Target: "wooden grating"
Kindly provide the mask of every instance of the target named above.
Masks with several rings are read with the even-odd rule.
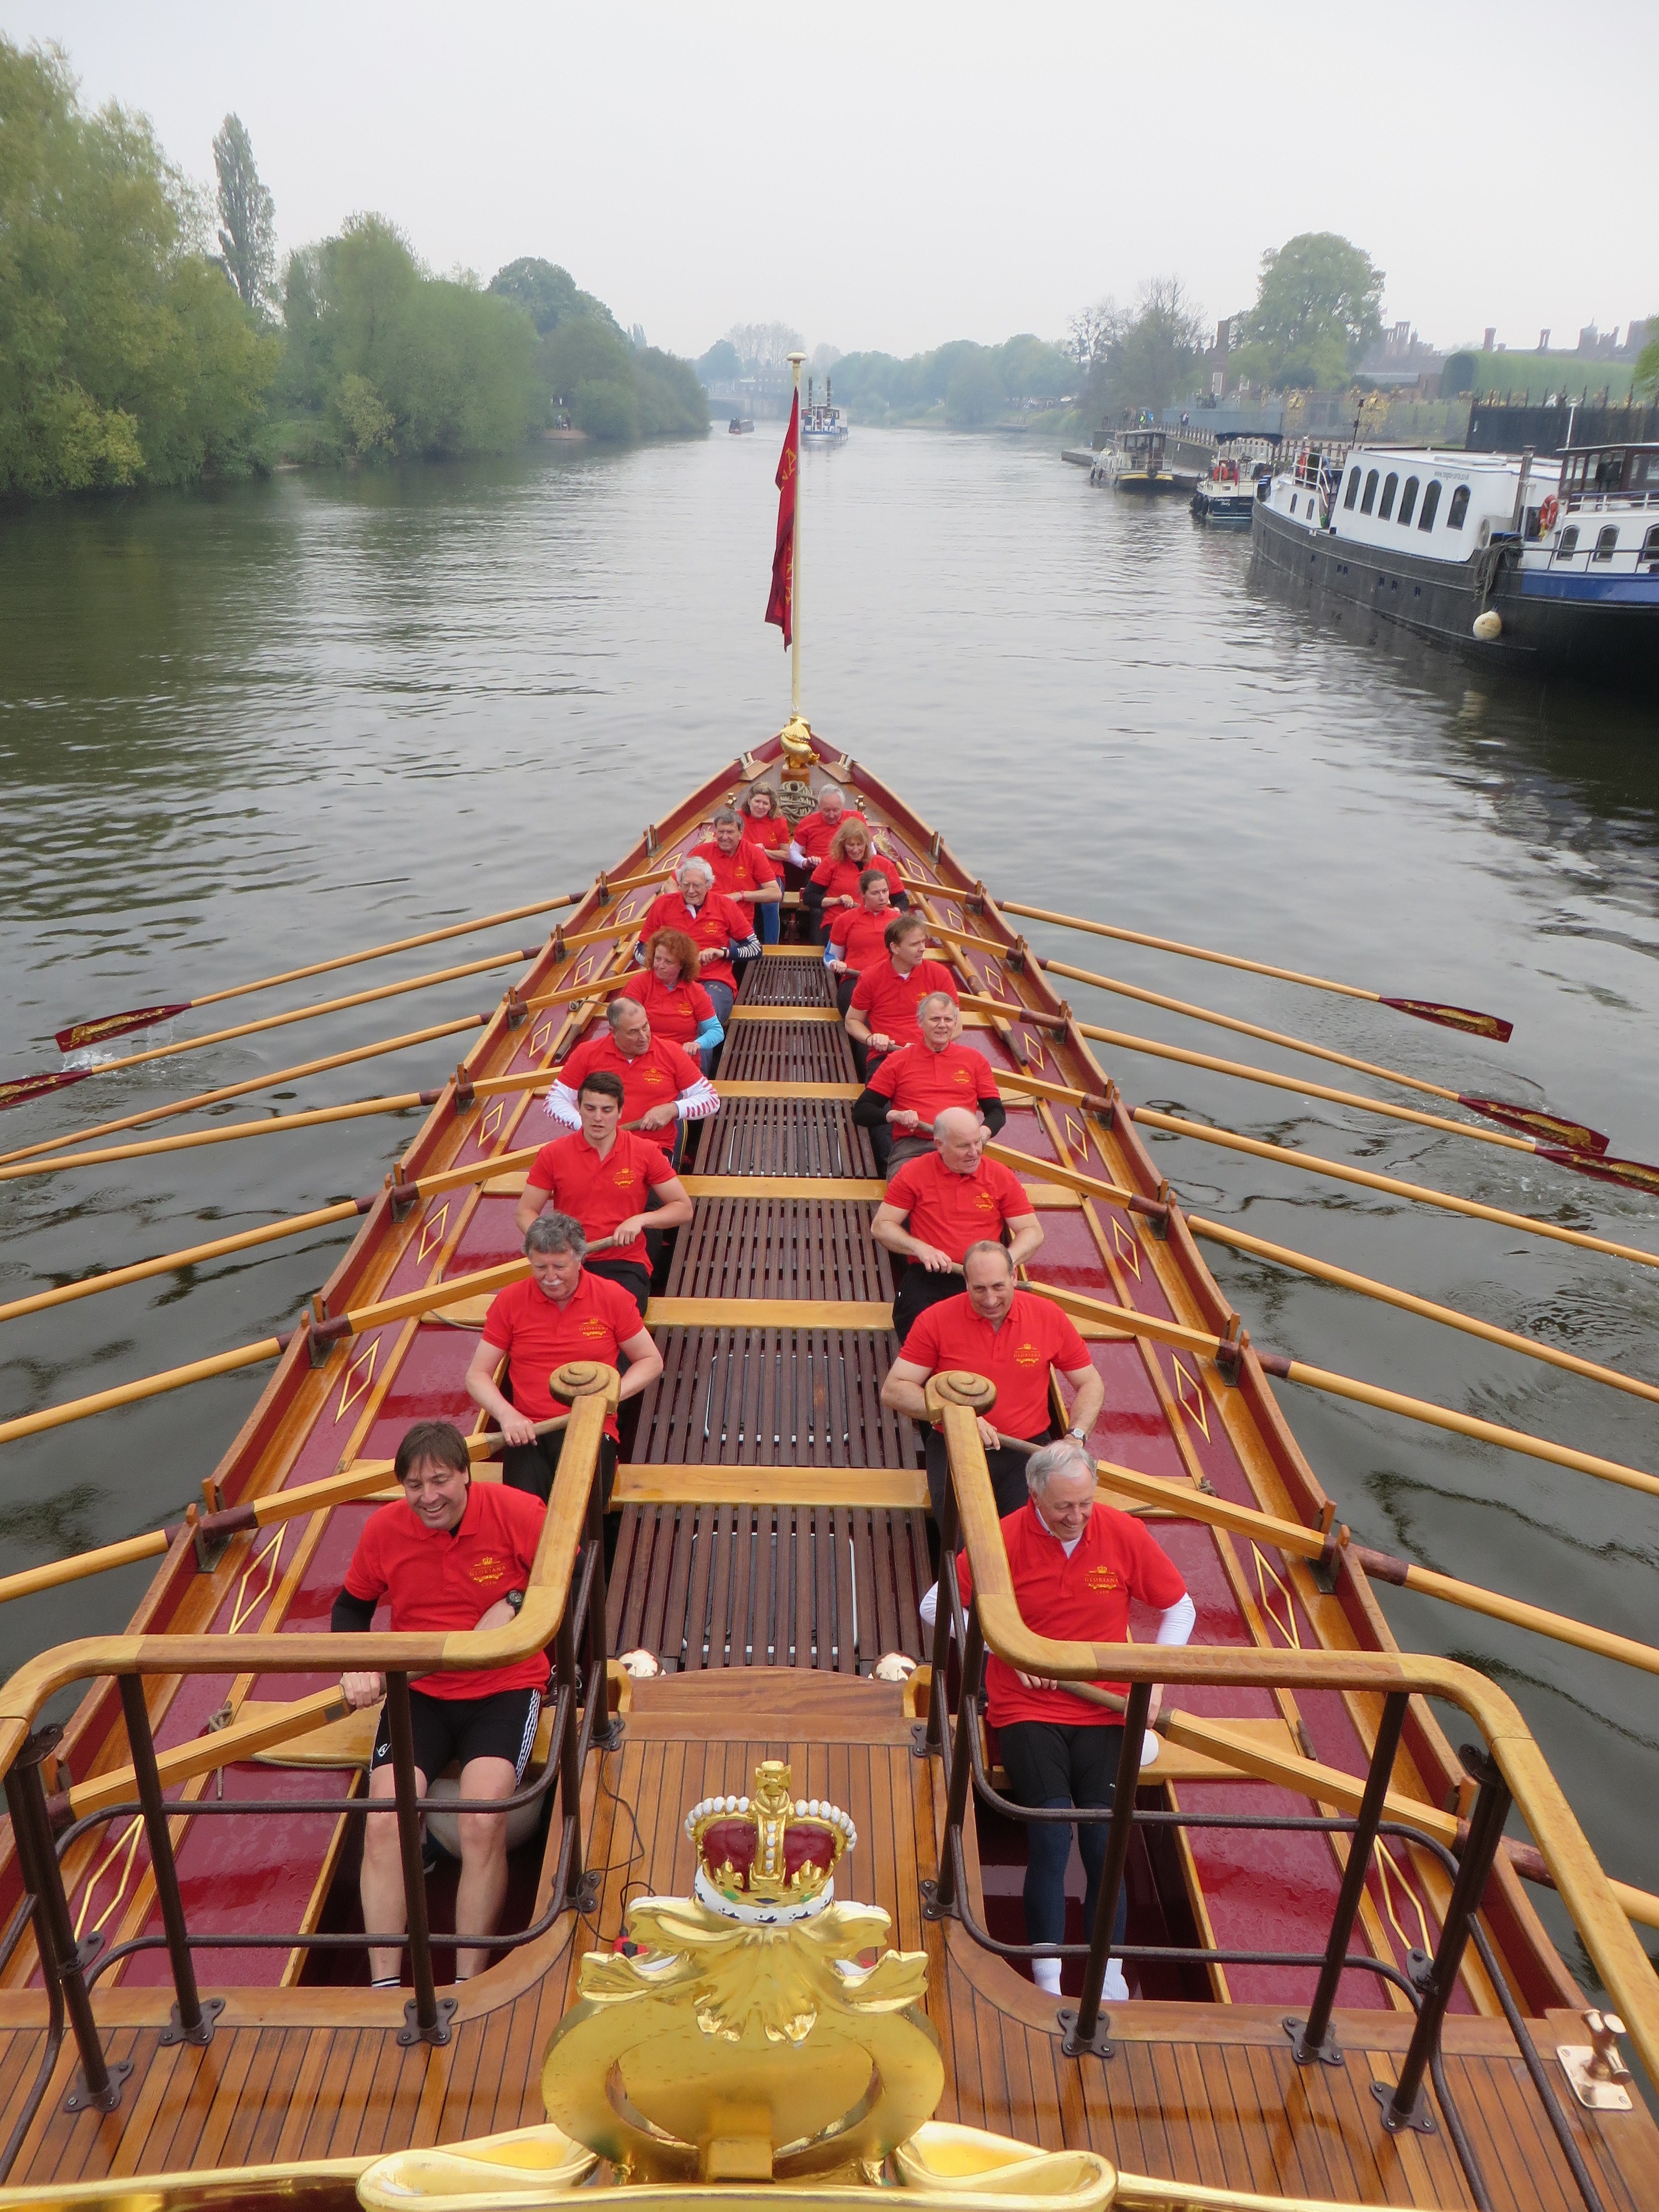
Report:
[[[786,1297],[890,1303],[894,1288],[890,1255],[870,1236],[871,1205],[769,1196],[698,1201],[692,1222],[678,1232],[665,1290],[668,1296],[713,1297]]]
[[[665,1370],[643,1393],[633,1459],[646,1463],[896,1468],[916,1464],[920,1447],[913,1425],[880,1406],[880,1384],[898,1349],[891,1331],[837,1332],[828,1328],[704,1326],[659,1332]]]
[[[783,954],[748,963],[738,993],[741,1004],[820,1007],[830,1005],[828,975],[820,951],[804,950],[797,955]]]
[[[876,1166],[867,1133],[853,1123],[851,1103],[841,1099],[727,1098],[718,1115],[699,1124],[695,1170],[703,1175],[845,1176],[867,1179],[875,1176]]]
[[[790,1080],[856,1082],[856,1073],[846,1034],[840,1023],[800,1023],[783,1020],[732,1023],[718,1066],[720,1080]]]
[[[698,1506],[629,1505],[623,1513],[609,1605],[610,1645],[615,1650],[648,1650],[669,1672],[761,1666],[868,1674],[883,1653],[897,1650],[921,1657],[917,1601],[931,1580],[925,1519],[921,1512],[861,1508],[718,1504]]]

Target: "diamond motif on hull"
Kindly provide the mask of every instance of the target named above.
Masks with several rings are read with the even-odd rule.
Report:
[[[481,1140],[492,1138],[501,1127],[506,1109],[507,1099],[503,1097],[494,1101],[481,1122],[479,1133]]]
[[[423,1262],[441,1241],[447,1222],[450,1201],[447,1197],[435,1212],[428,1214],[422,1224],[422,1232],[417,1247],[417,1259]]]
[[[378,1333],[366,1346],[357,1353],[345,1371],[340,1397],[334,1418],[337,1424],[343,1419],[352,1406],[365,1395],[371,1385],[378,1358],[380,1339]]]
[[[1138,1243],[1124,1227],[1116,1214],[1109,1217],[1112,1231],[1114,1248],[1119,1259],[1127,1266],[1138,1282],[1140,1276],[1140,1262]],[[1178,1372],[1185,1373],[1178,1359],[1176,1363]],[[1202,1422],[1205,1418],[1201,1412],[1197,1417]],[[1207,1427],[1205,1431],[1207,1438]]]
[[[560,1018],[549,1012],[532,1032],[530,1042],[530,1050],[532,1056],[539,1057],[547,1051],[549,1041]]]
[[[1210,1437],[1206,1405],[1201,1386],[1176,1355],[1172,1360],[1176,1382],[1176,1393],[1179,1402],[1200,1430],[1207,1443]]]

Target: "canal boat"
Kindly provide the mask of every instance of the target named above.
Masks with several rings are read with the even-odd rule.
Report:
[[[734,416],[728,422],[728,433],[733,435],[752,434],[755,428],[753,419]]]
[[[1650,684],[1659,673],[1659,446],[1629,445],[1571,450],[1554,457],[1492,455],[1451,449],[1361,445],[1342,453],[1307,447],[1264,486],[1253,514],[1254,546],[1264,569],[1285,579],[1339,622],[1359,614],[1515,669],[1556,670],[1618,684]]]
[[[1249,530],[1255,501],[1255,487],[1247,466],[1242,471],[1238,460],[1218,458],[1209,474],[1198,483],[1189,506],[1194,518],[1214,526]]]
[[[1217,463],[1217,443],[1212,434],[1184,425],[1172,428],[1142,423],[1115,433],[1109,465],[1103,453],[1094,479],[1115,489],[1139,493],[1193,493]]]
[[[834,447],[846,442],[850,432],[841,410],[833,404],[831,380],[826,374],[824,397],[821,402],[813,399],[814,380],[808,378],[808,402],[801,410],[799,434],[803,444],[819,447]]]
[[[653,2212],[735,2204],[853,2212],[857,2191],[884,2182],[951,2205],[1248,2208],[1321,2203],[1644,2209],[1659,2201],[1659,2134],[1626,2065],[1621,2035],[1659,2077],[1659,1993],[1629,1915],[1659,1919],[1659,1900],[1608,1883],[1510,1698],[1472,1668],[1398,1649],[1372,1589],[1392,1564],[1354,1547],[1269,1385],[1292,1364],[1259,1349],[1211,1275],[1131,1106],[1008,911],[901,794],[799,720],[710,775],[568,903],[375,1194],[350,1248],[289,1334],[252,1351],[272,1369],[258,1401],[183,1520],[117,1552],[159,1562],[128,1631],[43,1650],[7,1686],[0,1743],[10,1819],[0,1851],[0,2180],[77,2205],[575,2203],[596,2168]],[[693,1125],[683,1174],[695,1211],[658,1268],[646,1317],[665,1364],[623,1413],[609,1533],[598,1477],[616,1371],[591,1363],[554,1376],[572,1412],[539,1551],[516,1625],[484,1632],[326,1634],[344,1566],[411,1421],[444,1416],[470,1428],[479,1483],[501,1474],[462,1382],[493,1294],[526,1273],[513,1218],[536,1146],[557,1131],[541,1094],[629,970],[647,906],[719,808],[764,787],[796,818],[832,787],[864,810],[931,931],[1009,1110],[994,1154],[1024,1181],[1045,1234],[1025,1281],[1073,1318],[1107,1390],[1091,1443],[1106,1501],[1144,1517],[1199,1608],[1191,1645],[1097,1648],[1037,1638],[1019,1622],[979,1437],[982,1377],[936,1377],[928,1405],[948,1447],[942,1528],[930,1519],[921,1432],[884,1405],[896,1262],[868,1232],[881,1193],[846,1035],[817,945],[780,942],[747,966],[716,1075],[720,1111]],[[544,1650],[554,1658],[493,1965],[456,1985],[453,1863],[423,1874],[413,1769],[392,1712],[408,1932],[403,1989],[368,1988],[356,1875],[374,1713],[342,1710],[343,1666],[386,1669],[395,1710],[409,1679]],[[1018,1897],[1024,1834],[979,1701],[986,1646],[1036,1674],[1132,1682],[1100,1917],[1084,1927],[1074,1861],[1060,1999],[1035,1985]],[[1592,2003],[1532,1902],[1549,1881],[1606,1996]],[[1100,2003],[1117,1888],[1127,1893],[1127,2002]],[[83,1588],[108,1553],[39,1571],[29,1587]],[[1454,1027],[1492,1018],[1401,1000]]]

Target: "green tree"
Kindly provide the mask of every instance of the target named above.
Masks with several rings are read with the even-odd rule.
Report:
[[[1207,330],[1203,316],[1176,276],[1151,279],[1142,286],[1134,312],[1127,313],[1103,302],[1090,331],[1091,360],[1083,398],[1087,410],[1103,419],[1120,411],[1158,410],[1190,389]]]
[[[0,38],[0,495],[35,497],[134,483],[183,481],[207,471],[243,471],[258,464],[264,395],[276,366],[278,345],[258,331],[219,269],[205,258],[198,216],[187,186],[163,155],[147,122],[112,104],[94,115],[82,109],[65,58],[57,50],[27,52]]]
[[[1440,390],[1442,398],[1448,398],[1470,394],[1474,389],[1476,362],[1473,351],[1464,350],[1452,354],[1444,362],[1441,375]]]
[[[1652,333],[1638,355],[1632,371],[1632,394],[1652,398],[1659,388],[1659,314],[1648,319],[1647,328]]]
[[[234,283],[245,307],[262,318],[273,300],[275,286],[274,206],[273,197],[259,179],[248,134],[237,114],[228,114],[212,147],[217,179],[218,237],[222,266]]]
[[[945,411],[950,422],[965,427],[977,427],[1004,411],[1005,397],[996,356],[988,349],[975,348],[972,357],[960,359],[949,379],[945,395]]]
[[[1237,362],[1242,373],[1271,386],[1292,388],[1329,388],[1341,383],[1381,331],[1383,275],[1364,252],[1335,233],[1298,234],[1280,248],[1263,252],[1257,302],[1246,325],[1246,343]]]
[[[567,269],[538,258],[525,256],[504,266],[490,279],[489,292],[516,302],[528,313],[538,333],[545,336],[570,320],[592,319],[621,335],[620,327],[609,308],[594,296],[579,289]]]
[[[705,384],[737,380],[742,374],[742,362],[734,345],[727,339],[722,338],[715,342],[695,365],[699,377]]]
[[[1004,393],[1010,398],[1057,398],[1076,388],[1076,368],[1073,358],[1060,348],[1033,335],[1026,332],[1010,338],[996,351]]]

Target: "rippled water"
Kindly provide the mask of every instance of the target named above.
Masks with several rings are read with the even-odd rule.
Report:
[[[1616,1152],[1659,1158],[1659,724],[1651,710],[1497,678],[1439,655],[1340,639],[1249,580],[1248,541],[1198,532],[1177,504],[1133,505],[1024,444],[860,429],[842,452],[806,456],[802,583],[807,707],[816,727],[896,785],[997,891],[1402,994],[1490,1007],[1516,1024],[1504,1049],[1295,987],[1035,927],[1044,951],[1449,1084],[1546,1101],[1610,1131]],[[783,719],[787,665],[763,612],[771,540],[772,437],[346,480],[322,477],[8,518],[0,526],[1,1075],[58,1065],[50,1033],[72,1017],[211,989],[579,884],[684,790]],[[1357,1538],[1636,1637],[1654,1636],[1655,1504],[1643,1495],[1285,1386],[1295,1432]],[[1191,1207],[1659,1382],[1659,1274],[1175,1139],[1157,1154]],[[416,1124],[411,1115],[0,1184],[0,1300],[374,1188]],[[1212,1267],[1262,1344],[1636,1465],[1659,1469],[1653,1405],[1210,1246]],[[344,1228],[0,1325],[0,1419],[212,1353],[288,1327],[350,1233]],[[0,1572],[136,1532],[178,1514],[233,1435],[267,1370],[256,1370],[0,1448]],[[1659,1889],[1652,1679],[1391,1589],[1382,1597],[1401,1641],[1471,1659],[1516,1696],[1612,1872]],[[1503,1152],[1103,1047],[1127,1096],[1659,1249],[1659,1205]],[[89,1083],[0,1120],[3,1148],[484,1006],[501,985],[486,975]],[[0,1611],[0,1667],[60,1638],[123,1625],[149,1571],[139,1567]],[[466,1040],[346,1068],[220,1110],[240,1119],[437,1082]],[[532,941],[527,924],[180,1019],[181,1035]],[[1340,1073],[1076,987],[1085,1019],[1339,1083]]]

